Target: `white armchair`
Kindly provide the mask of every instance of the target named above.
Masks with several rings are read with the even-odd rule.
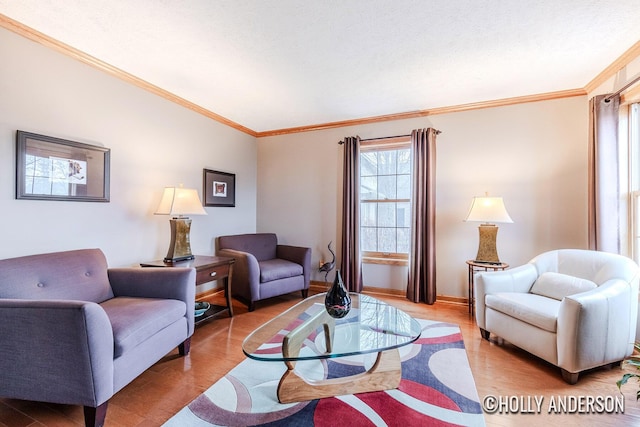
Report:
[[[524,265],[509,270],[477,273],[475,278],[476,320],[483,338],[488,340],[492,333],[537,356],[561,368],[563,378],[567,383],[576,384],[580,371],[619,362],[632,353],[635,339],[638,305],[638,288],[639,268],[635,262],[624,256],[603,252],[573,249],[564,249],[546,252],[536,257]]]

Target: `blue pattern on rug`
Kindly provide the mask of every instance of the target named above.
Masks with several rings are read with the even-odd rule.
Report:
[[[240,364],[166,423],[166,427],[239,425],[274,426],[331,426],[346,425],[353,427],[364,425],[381,425],[407,427],[411,425],[454,425],[485,426],[484,418],[464,349],[464,344],[457,325],[441,322],[419,320],[423,328],[423,335],[417,342],[403,348],[402,381],[398,389],[321,399],[297,404],[282,405],[277,402],[276,393],[277,382],[284,371],[284,365],[279,362],[261,362],[249,359]],[[327,359],[324,363],[328,370],[328,377],[342,377],[364,372],[364,367],[355,365],[353,359],[348,362],[338,359]],[[241,412],[234,412],[233,407],[246,408]],[[229,384],[244,384],[240,390]],[[447,363],[453,364],[449,370]],[[258,376],[256,369],[262,370]]]

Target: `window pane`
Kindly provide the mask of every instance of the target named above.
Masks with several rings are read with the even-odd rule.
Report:
[[[51,174],[51,163],[49,159],[40,157],[36,157],[35,160],[34,171],[34,175],[37,176],[49,177]]]
[[[378,176],[378,199],[384,200],[385,199],[396,199],[396,178],[395,174],[390,176]]]
[[[396,227],[410,227],[411,211],[411,207],[410,203],[406,202],[397,203],[397,222]]]
[[[410,175],[397,175],[397,199],[411,199],[411,184]]]
[[[630,153],[629,151],[630,161],[631,186],[629,189],[632,197],[630,203],[633,208],[633,222],[630,230],[628,234],[632,244],[632,251],[634,260],[640,264],[640,104],[634,102],[629,109],[630,114],[629,121],[629,133]]]
[[[396,220],[395,213],[396,203],[378,203],[378,227],[396,227]]]
[[[361,230],[362,232],[361,237],[362,251],[371,251],[375,252],[378,251],[377,246],[377,228],[367,227],[362,227]]]
[[[24,186],[23,190],[28,193],[34,193],[34,191],[32,190],[34,186],[34,178],[31,176],[25,176],[25,179]]]
[[[407,148],[407,149],[398,150],[397,155],[397,174],[411,174],[411,150]]]
[[[388,151],[382,151],[378,152],[378,175],[387,175],[396,173],[396,150],[390,150]]]
[[[396,228],[378,228],[378,251],[388,253],[396,253]]]
[[[640,205],[640,194],[637,190],[632,193],[632,202],[634,206],[634,213],[633,224],[634,226],[632,235],[633,239],[632,243],[633,243],[634,254],[636,263],[640,263]]]
[[[63,180],[67,180],[68,178],[69,164],[68,160],[62,159],[51,159],[51,178],[62,181]]]
[[[360,182],[360,200],[377,200],[377,177],[373,176],[374,177],[361,177]]]
[[[360,181],[361,205],[360,222],[362,250],[368,252],[378,252],[387,254],[408,253],[410,248],[411,184],[411,150],[407,148],[393,150],[365,151],[361,153]],[[404,202],[390,201],[399,199],[408,201]]]
[[[25,157],[25,175],[28,176],[33,176],[34,174],[36,159],[37,158],[32,155],[28,155],[28,153]]]
[[[410,228],[397,228],[397,253],[409,253],[410,245]]]
[[[47,195],[54,194],[56,193],[52,193],[51,183],[48,177],[43,178],[41,177],[33,177],[33,194],[43,194]]]
[[[360,166],[361,170],[360,175],[363,176],[375,176],[377,173],[377,152],[362,152],[360,156],[361,162]]]
[[[361,226],[366,227],[370,226],[375,227],[377,223],[377,203],[361,203]]]
[[[51,194],[54,195],[60,195],[65,196],[70,194],[69,185],[67,181],[57,180],[56,181],[52,181],[51,186]]]

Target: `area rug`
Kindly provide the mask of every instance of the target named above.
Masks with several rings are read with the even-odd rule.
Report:
[[[402,379],[398,389],[333,397],[292,404],[279,404],[276,391],[279,380],[285,370],[284,363],[258,361],[247,358],[163,425],[167,427],[204,426],[401,426],[485,426],[484,418],[459,327],[454,324],[419,319],[423,334],[415,343],[400,348],[402,363]],[[374,355],[312,361],[298,362],[295,369],[304,371],[308,378],[315,376],[327,378],[351,375],[364,371],[373,363]]]

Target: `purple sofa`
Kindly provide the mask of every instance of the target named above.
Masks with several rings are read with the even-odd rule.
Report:
[[[108,268],[105,256],[99,249],[85,249],[0,260],[0,397],[83,406],[86,426],[99,426],[104,423],[108,399],[177,346],[181,355],[188,355],[191,336],[194,330],[195,270],[190,268]]]
[[[270,233],[248,234],[224,236],[217,237],[217,255],[235,257],[232,286],[232,295],[246,303],[250,311],[254,310],[256,301],[296,291],[301,291],[303,299],[307,297],[310,277],[311,248],[277,244],[277,235]]]

